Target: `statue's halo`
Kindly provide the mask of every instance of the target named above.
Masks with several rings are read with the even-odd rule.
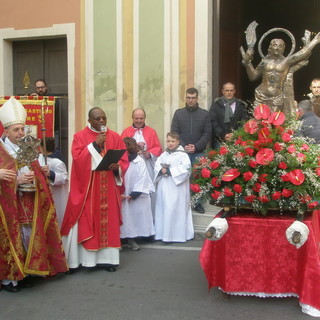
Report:
[[[258,50],[259,54],[262,59],[266,59],[266,58],[262,52],[261,46],[264,39],[270,34],[274,32],[283,32],[287,34],[290,38],[292,43],[292,47],[290,53],[287,55],[289,56],[293,54],[295,49],[296,44],[295,39],[291,32],[286,29],[282,28],[273,28],[264,33],[260,39],[258,45]]]

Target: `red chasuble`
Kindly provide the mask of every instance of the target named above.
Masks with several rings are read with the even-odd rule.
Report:
[[[110,247],[118,248],[121,246],[120,241],[121,209],[121,203],[119,186],[116,185],[115,176],[114,172],[110,171],[92,171],[91,168],[92,157],[87,146],[96,140],[98,134],[87,127],[75,134],[72,146],[72,152],[73,160],[71,174],[70,192],[61,230],[62,236],[67,236],[74,225],[78,222],[78,243],[81,243],[86,250],[97,250]],[[117,133],[108,129],[106,133],[106,140],[103,153],[110,149],[126,149],[125,144]],[[119,162],[123,175],[129,164],[126,152]]]
[[[53,275],[59,272],[64,272],[68,269],[65,258],[55,211],[47,180],[40,167],[38,161],[34,161],[31,166],[35,174],[36,186],[36,192],[23,193],[22,198],[27,195],[28,201],[22,199],[23,205],[21,205],[16,189],[16,181],[9,182],[0,180],[0,279],[19,280],[23,279],[26,273],[40,275]],[[11,169],[17,171],[17,162],[5,149],[0,142],[0,168],[5,169]],[[21,231],[21,223],[30,221],[32,226],[32,231],[27,253],[23,245]],[[27,214],[27,221],[20,220],[23,215],[21,211],[22,206]]]
[[[138,129],[131,126],[123,130],[121,137],[122,138],[129,137],[133,137],[135,133],[137,130],[141,130],[146,143],[148,150],[146,150],[155,156],[158,157],[161,155],[162,151],[161,143],[160,142],[156,132],[152,127],[146,126],[144,128]]]

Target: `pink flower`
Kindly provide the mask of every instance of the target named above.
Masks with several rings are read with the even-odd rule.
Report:
[[[286,132],[282,134],[282,139],[284,142],[288,142],[291,141],[291,134],[287,132]]]
[[[301,149],[305,151],[309,151],[310,149],[310,148],[307,144],[303,144],[301,147]]]
[[[258,122],[256,120],[252,119],[248,121],[244,124],[244,128],[245,132],[250,133],[248,134],[253,134],[257,132],[259,128]]]
[[[273,124],[274,125],[282,125],[285,120],[285,116],[283,112],[277,111],[279,112],[273,112],[270,116],[269,115],[268,122]]]
[[[275,126],[275,130],[278,135],[282,134],[284,132],[284,128],[281,126]]]
[[[241,137],[237,137],[239,138],[235,141],[235,145],[239,145],[243,142]]]
[[[309,209],[313,209],[317,207],[318,206],[318,202],[316,201],[314,201],[309,203],[308,202],[307,206]]]
[[[306,155],[305,154],[300,152],[300,153],[297,154],[298,161],[299,160],[302,162],[306,161]]]
[[[264,119],[264,120],[268,119],[268,118],[270,114],[270,110],[268,106],[263,104],[259,105],[254,109],[254,116],[257,120]]]
[[[258,194],[260,192],[261,188],[262,187],[260,183],[255,183],[254,188],[253,186],[253,191],[257,192]]]
[[[221,193],[219,191],[215,190],[211,195],[212,198],[216,200],[218,199]]]
[[[262,142],[259,140],[255,140],[257,141],[254,141],[253,145],[255,149],[260,149],[261,147]]]
[[[249,171],[247,173],[246,171],[243,175],[245,181],[248,181],[252,179],[253,175],[253,173]]]
[[[264,165],[268,165],[274,158],[274,152],[272,149],[268,148],[263,148],[259,150],[256,155],[256,160],[258,164]]]
[[[310,195],[308,194],[300,197],[299,198],[302,203],[306,203],[311,201],[312,199]]]
[[[247,155],[252,156],[254,153],[254,149],[253,149],[249,147],[248,147],[244,149],[246,150],[245,151]]]
[[[319,167],[315,169],[315,173],[319,176],[320,176],[320,168]]]
[[[282,175],[280,176],[282,177],[280,177],[282,181],[286,182],[290,181],[288,175],[286,174]]]
[[[282,161],[278,164],[278,168],[283,169],[283,170],[287,168],[288,167],[286,163],[283,161]]]
[[[237,169],[230,169],[226,171],[223,175],[221,179],[223,181],[231,181],[238,177],[240,174],[239,170]]]
[[[238,193],[241,193],[242,191],[242,186],[238,184],[235,184],[233,187],[234,191]]]
[[[280,199],[282,195],[280,191],[277,191],[272,194],[272,199],[275,200],[279,200]]]
[[[201,174],[203,178],[209,178],[211,174],[210,170],[206,168],[204,168],[201,170]]]
[[[261,129],[258,134],[259,140],[263,141],[268,138],[268,137],[271,133],[270,129],[266,127],[265,127]]]
[[[220,187],[221,184],[218,182],[218,178],[217,177],[213,177],[215,178],[212,178],[211,182],[212,186],[216,187],[216,188]]]
[[[287,198],[293,195],[293,190],[284,188],[282,191],[282,196],[286,198]]]
[[[261,174],[258,178],[259,181],[262,182],[266,182],[267,180],[267,178],[268,174]]]
[[[192,192],[197,193],[201,191],[199,184],[190,184],[190,188]]]
[[[287,173],[288,178],[291,183],[296,185],[300,185],[304,182],[305,178],[304,174],[303,174],[302,170],[298,169],[296,169]]]
[[[252,160],[248,160],[250,161],[248,163],[251,168],[254,168],[258,165],[256,161]]]
[[[291,154],[297,151],[296,150],[296,149],[294,145],[290,145],[287,149],[287,151]]]
[[[230,197],[234,195],[234,194],[230,188],[224,188],[223,191],[224,195],[228,197]]]
[[[269,202],[271,200],[265,195],[261,196],[259,196],[258,199],[260,202],[265,203]]]
[[[263,146],[268,146],[272,144],[273,140],[274,139],[269,138],[265,138],[261,137],[260,139],[259,137],[260,145]]]
[[[256,198],[256,196],[254,195],[250,195],[245,197],[244,196],[245,201],[252,203]]]
[[[242,158],[246,155],[242,152],[237,152],[235,155],[236,157],[241,159]]]
[[[225,147],[221,147],[219,151],[220,154],[223,155],[229,152],[229,150]]]
[[[220,165],[221,164],[217,161],[213,161],[210,163],[210,167],[213,169],[217,169]]]
[[[277,152],[281,152],[279,151],[283,150],[283,147],[280,143],[276,142],[273,147],[273,149]]]

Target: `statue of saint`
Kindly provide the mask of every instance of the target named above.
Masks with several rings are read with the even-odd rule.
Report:
[[[255,90],[255,96],[254,107],[260,104],[265,104],[269,106],[272,111],[282,111],[288,116],[295,111],[295,106],[293,84],[293,73],[308,63],[308,59],[313,49],[320,41],[320,32],[310,42],[310,32],[306,30],[304,39],[304,47],[296,53],[293,53],[295,46],[294,38],[290,32],[281,28],[275,28],[270,30],[263,35],[259,42],[259,53],[262,59],[258,66],[255,69],[252,64],[252,60],[254,53],[253,47],[255,42],[255,36],[252,35],[257,24],[254,22],[247,28],[247,38],[248,48],[246,52],[241,48],[242,62],[246,69],[249,79],[252,81],[262,78],[262,82]],[[292,47],[290,53],[284,57],[285,43],[282,39],[271,39],[267,56],[262,55],[261,44],[266,35],[276,31],[282,31],[288,34],[292,41]],[[251,40],[251,42],[248,41],[248,36]]]

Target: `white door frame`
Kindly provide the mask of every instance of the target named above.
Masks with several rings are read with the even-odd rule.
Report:
[[[51,27],[45,28],[27,29],[17,30],[10,28],[0,29],[0,95],[13,95],[13,57],[12,42],[19,40],[35,40],[55,38],[65,36],[67,40],[67,55],[68,89],[68,148],[69,151],[69,146],[75,131],[75,67],[75,23],[70,23],[66,24],[55,24]]]

